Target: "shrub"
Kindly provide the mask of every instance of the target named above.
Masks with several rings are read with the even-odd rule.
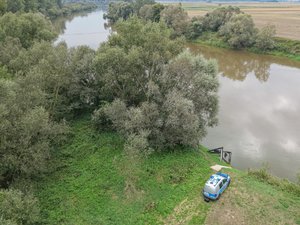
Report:
[[[33,195],[29,193],[25,194],[20,191],[16,190],[0,190],[0,213],[2,217],[0,220],[4,221],[4,224],[9,224],[30,225],[35,224],[39,221],[40,217],[40,212],[37,199]]]
[[[207,13],[203,18],[203,26],[205,30],[210,31],[214,31],[214,32],[218,31],[220,27],[224,25],[230,20],[232,16],[242,13],[238,7],[229,6],[227,7],[221,7],[216,9],[211,12]]]
[[[253,21],[251,15],[239,14],[231,17],[231,19],[224,25],[220,28],[219,33],[220,36],[224,37],[224,40],[233,48],[237,48],[237,49],[241,48],[250,47],[255,43],[255,39],[257,32]]]
[[[273,49],[275,46],[275,42],[274,38],[276,33],[276,29],[274,25],[268,25],[259,30],[259,31],[256,37],[255,43],[255,47],[256,47],[261,50],[264,51]]]

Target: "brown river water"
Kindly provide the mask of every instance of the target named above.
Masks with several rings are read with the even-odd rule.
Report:
[[[268,164],[272,173],[280,177],[296,181],[296,175],[300,170],[300,63],[284,58],[254,54],[241,51],[234,51],[191,44],[187,46],[191,51],[201,54],[208,59],[214,59],[218,61],[220,86],[219,93],[219,125],[208,129],[208,134],[202,143],[209,148],[223,147],[228,151],[232,151],[232,166],[240,169],[259,168],[264,164]],[[106,40],[109,34],[109,30],[105,29],[102,9],[91,13],[80,14],[67,18],[61,18],[55,22],[60,32],[57,42],[64,41],[71,47],[82,45],[87,45],[95,49]]]

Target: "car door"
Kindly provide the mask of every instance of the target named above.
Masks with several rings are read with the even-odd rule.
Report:
[[[220,194],[226,189],[227,185],[227,179],[225,179],[219,184],[220,190]]]

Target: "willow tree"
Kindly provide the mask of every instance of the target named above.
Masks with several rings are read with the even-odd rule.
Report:
[[[180,53],[182,49],[180,40],[171,40],[171,31],[167,29],[165,25],[160,23],[143,22],[134,17],[124,22],[120,22],[117,27],[117,33],[109,38],[108,43],[99,48],[95,61],[97,77],[101,85],[105,100],[109,102],[94,113],[94,121],[100,126],[111,126],[127,137],[134,135],[143,134],[143,141],[146,133],[149,146],[155,148],[171,147],[177,145],[196,146],[206,133],[206,127],[216,125],[216,115],[218,106],[217,89],[218,91],[217,68],[215,61],[207,61],[201,56],[194,55],[187,51]]]

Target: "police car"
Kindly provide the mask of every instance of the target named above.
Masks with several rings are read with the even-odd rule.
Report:
[[[218,173],[212,175],[209,179],[205,184],[205,186],[203,190],[203,194],[204,198],[205,201],[214,200],[218,199],[220,196],[229,185],[231,181],[230,175],[222,173],[218,172]]]

